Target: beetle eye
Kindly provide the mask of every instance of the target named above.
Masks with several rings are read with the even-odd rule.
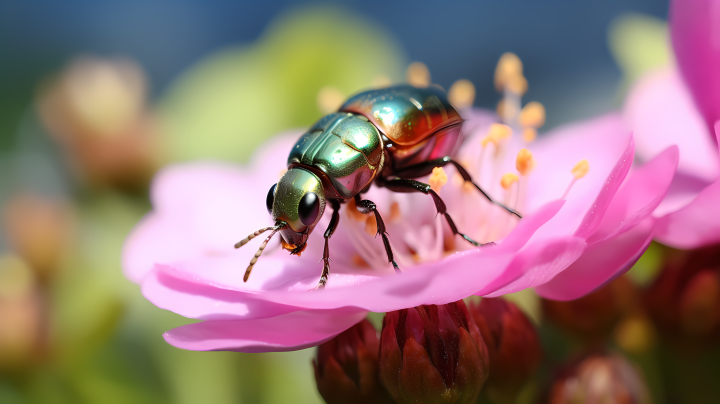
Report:
[[[272,185],[267,195],[266,200],[266,206],[269,214],[272,214],[272,210],[274,199],[274,195],[276,190],[277,184],[277,183],[273,185]]]
[[[319,199],[315,193],[311,192],[307,192],[301,199],[298,207],[298,211],[299,217],[302,223],[308,226],[315,222],[319,213],[319,207],[320,203]]]

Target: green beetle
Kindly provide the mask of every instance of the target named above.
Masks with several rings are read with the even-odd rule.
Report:
[[[266,200],[268,211],[276,225],[256,231],[236,244],[234,248],[239,248],[266,231],[272,230],[252,259],[244,275],[244,282],[248,279],[254,265],[275,233],[280,232],[282,247],[297,256],[304,250],[308,239],[329,203],[333,210],[332,217],[324,235],[323,269],[318,285],[319,289],[326,285],[329,272],[329,240],[338,225],[340,204],[354,198],[358,210],[364,214],[374,213],[377,223],[377,232],[382,238],[389,263],[398,271],[384,223],[373,202],[360,197],[373,183],[394,192],[418,192],[432,196],[438,213],[444,216],[451,230],[475,246],[481,245],[458,230],[440,197],[426,184],[412,179],[430,174],[433,168],[453,164],[465,181],[469,182],[491,202],[520,217],[519,213],[495,201],[476,184],[466,170],[452,158],[463,140],[461,131],[462,119],[458,113],[449,103],[443,90],[437,87],[417,88],[406,84],[367,92],[353,96],[335,113],[323,117],[301,136],[290,152],[287,163],[288,170],[278,182],[271,187]]]

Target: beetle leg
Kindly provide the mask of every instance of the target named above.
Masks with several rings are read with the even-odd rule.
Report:
[[[324,234],[324,239],[325,241],[322,262],[323,260],[323,271],[316,289],[322,289],[326,285],[329,273],[329,263],[330,259],[329,252],[329,247],[328,243],[330,238],[336,229],[339,222],[339,211],[340,205],[338,201],[331,199],[327,201],[332,205],[333,211],[330,222]]]
[[[377,211],[375,203],[369,200],[361,200],[360,196],[356,194],[355,200],[358,211],[364,214],[372,212],[374,213],[377,225],[377,234],[381,235],[388,259],[388,262],[392,264],[396,272],[400,273],[400,270],[395,260],[387,234],[386,228],[379,212]]]
[[[409,179],[396,178],[391,180],[385,179],[379,179],[380,185],[394,192],[406,193],[419,192],[431,195],[435,204],[438,214],[442,214],[445,218],[453,234],[459,235],[474,246],[480,246],[494,243],[488,243],[482,244],[474,240],[465,234],[458,231],[457,227],[451,217],[447,212],[446,205],[439,195],[433,190],[429,184]]]
[[[453,164],[465,182],[469,182],[486,198],[492,203],[515,215],[520,218],[523,218],[518,212],[513,209],[508,207],[503,204],[492,199],[480,186],[473,182],[472,178],[462,165],[455,161],[450,156],[446,156],[441,158],[427,161],[409,166],[396,171],[392,174],[401,177],[418,178],[430,174],[435,167],[442,167],[448,164]]]

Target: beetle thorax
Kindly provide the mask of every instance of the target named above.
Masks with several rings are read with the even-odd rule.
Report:
[[[325,116],[309,129],[298,141],[294,146],[288,158],[288,167],[301,166],[321,174],[332,189],[327,191],[328,197],[332,196],[345,199],[351,198],[370,184],[382,167],[384,157],[382,140],[376,127],[363,116],[349,113],[336,113]]]

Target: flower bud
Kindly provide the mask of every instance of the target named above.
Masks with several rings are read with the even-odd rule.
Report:
[[[468,313],[464,302],[461,300],[447,305],[428,305],[387,313],[384,319],[380,345],[380,374],[382,382],[397,403],[474,403],[488,375],[489,365],[487,348],[475,323]]]
[[[146,99],[147,89],[145,77],[140,67],[129,61],[92,58],[82,58],[72,62],[50,85],[42,89],[38,102],[40,116],[49,133],[64,150],[68,161],[81,179],[92,186],[107,186],[135,190],[146,185],[159,163],[159,125],[156,118],[147,111]]]
[[[720,340],[720,270],[716,269],[720,264],[720,248],[714,247],[682,252],[676,251],[668,251],[666,259],[667,264],[653,284],[649,287],[644,296],[645,307],[662,335],[678,343],[693,347],[698,347],[706,343],[715,344]]]
[[[313,366],[318,390],[323,398],[328,404],[341,403],[394,403],[381,383],[378,376],[378,356],[379,344],[377,332],[369,321],[364,320],[318,347],[317,358],[313,362]]]
[[[649,392],[643,377],[638,370],[621,356],[616,354],[594,354],[572,365],[560,372],[551,386],[547,402],[552,404],[579,403],[634,403],[641,404],[650,402]]]
[[[636,299],[636,288],[626,276],[622,276],[597,290],[576,300],[568,301],[555,301],[544,299],[542,301],[543,312],[548,319],[568,333],[585,340],[595,341],[602,340],[609,335],[622,317],[630,311]]]
[[[68,249],[72,236],[74,224],[74,218],[70,207],[59,201],[32,195],[21,194],[12,197],[4,207],[3,211],[5,232],[8,241],[13,250],[27,262],[41,281],[45,281],[51,278],[60,265]]]
[[[470,313],[475,321],[484,340],[487,345],[490,361],[490,375],[486,383],[484,393],[494,401],[501,402],[515,402],[514,398],[524,384],[538,368],[541,358],[542,350],[536,328],[516,305],[502,298],[483,298],[480,303],[471,305]]]

